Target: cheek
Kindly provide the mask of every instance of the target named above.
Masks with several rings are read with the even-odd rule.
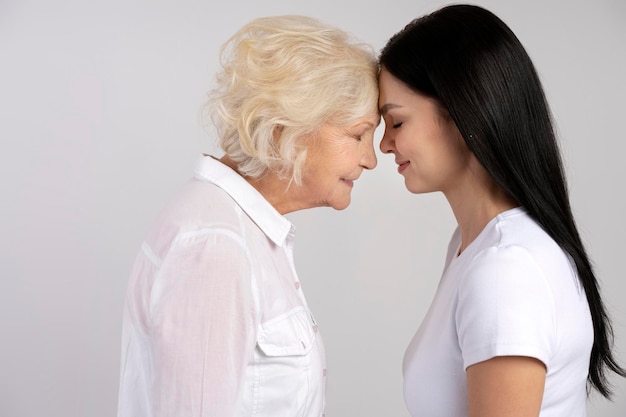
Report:
[[[412,132],[405,131],[400,133],[396,135],[395,140],[395,144],[396,148],[400,154],[406,157],[410,158],[418,155],[423,152],[426,144],[418,135]]]
[[[348,144],[350,145],[336,147],[333,151],[327,155],[327,167],[330,174],[331,169],[336,174],[340,174],[345,173],[342,171],[349,171],[359,164],[360,156],[360,149],[358,144]]]
[[[466,161],[470,158],[471,153],[460,133],[456,129],[451,135],[448,139],[447,143],[448,147],[448,151],[456,160],[461,161]]]

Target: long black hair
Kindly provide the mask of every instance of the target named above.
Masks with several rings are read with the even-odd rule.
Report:
[[[585,291],[593,322],[594,339],[590,360],[588,383],[608,399],[612,393],[607,378],[607,369],[625,377],[626,372],[617,362],[612,354],[613,336],[611,324],[599,293],[598,284],[572,215],[562,163],[550,112],[540,80],[532,62],[519,40],[505,23],[492,13],[478,6],[464,5],[451,5],[413,21],[390,39],[380,54],[379,62],[388,72],[414,90],[439,101],[449,113],[470,149],[495,182],[529,213],[575,262],[580,281]]]

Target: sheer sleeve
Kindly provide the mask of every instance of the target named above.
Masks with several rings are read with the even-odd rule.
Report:
[[[154,386],[151,394],[154,416],[158,417],[183,416],[187,417],[206,416],[230,416],[235,414],[241,394],[245,370],[255,345],[257,326],[255,295],[253,289],[254,276],[245,244],[241,238],[231,232],[226,230],[184,235],[178,237],[165,257],[155,280],[150,297],[150,335],[153,357]]]

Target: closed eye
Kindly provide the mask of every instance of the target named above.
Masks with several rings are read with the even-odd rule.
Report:
[[[402,124],[404,123],[400,122],[395,124],[392,126],[393,129],[397,129],[402,126]]]

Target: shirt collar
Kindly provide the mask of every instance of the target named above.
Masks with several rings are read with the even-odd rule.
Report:
[[[196,178],[211,182],[225,191],[273,242],[279,246],[283,246],[289,234],[293,232],[295,228],[290,221],[282,215],[265,199],[263,195],[252,186],[240,175],[232,169],[213,157],[202,155],[197,160],[194,172]]]

